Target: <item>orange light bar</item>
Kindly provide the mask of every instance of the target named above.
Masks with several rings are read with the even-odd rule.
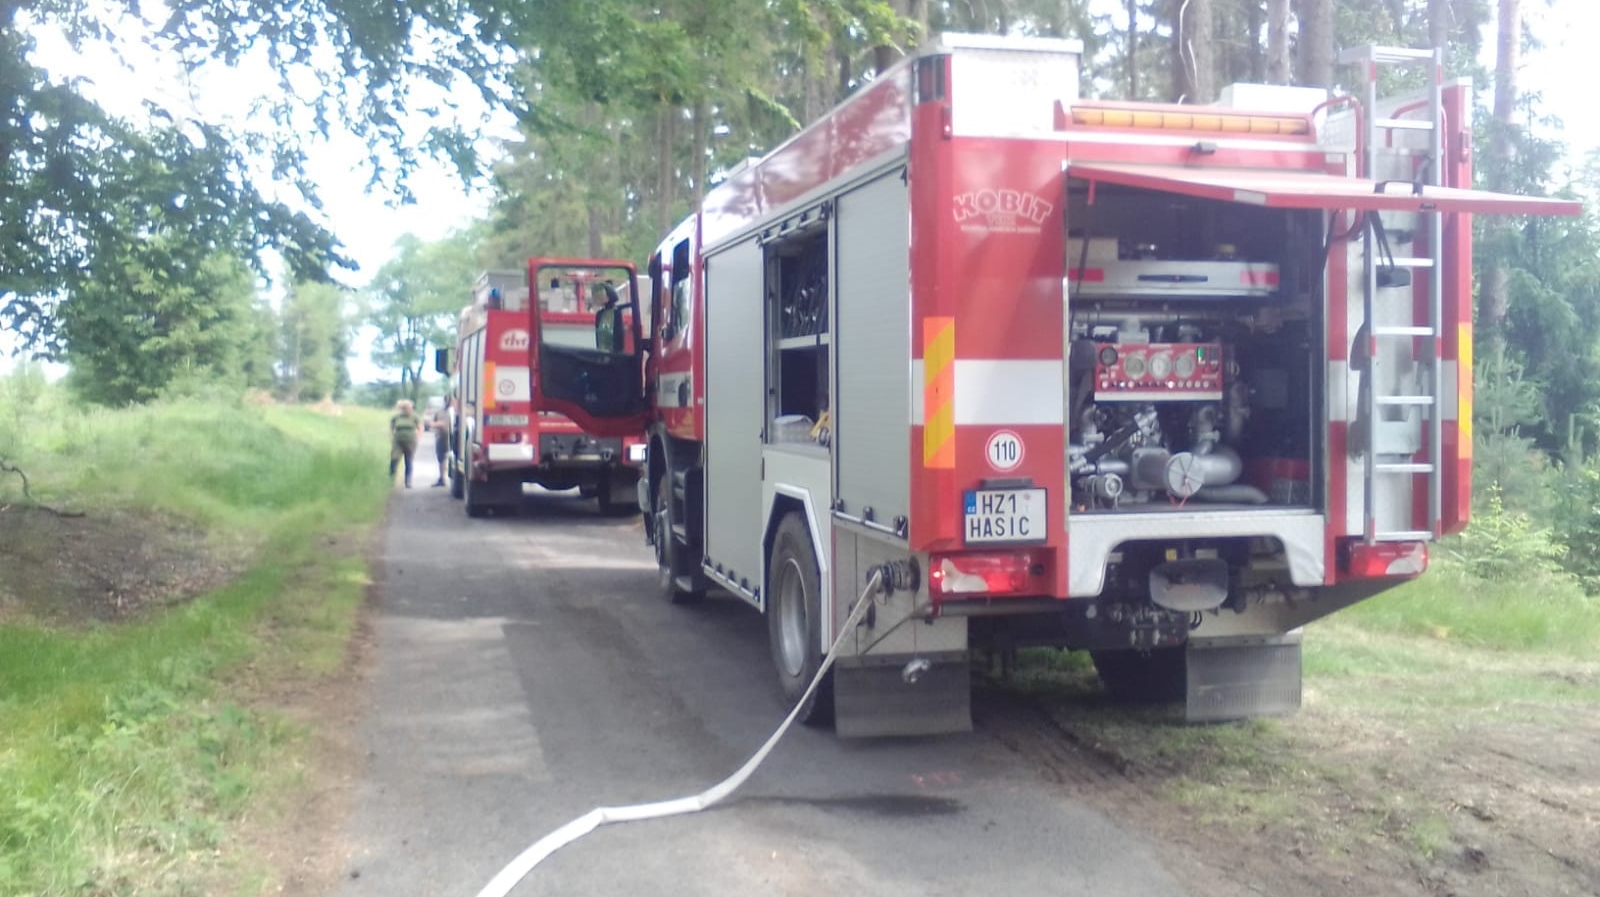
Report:
[[[1199,107],[1165,106],[1150,104],[1126,105],[1096,104],[1092,105],[1075,105],[1070,109],[1071,124],[1075,126],[1167,130],[1214,133],[1284,136],[1308,136],[1313,132],[1309,116],[1289,114],[1279,115],[1224,111]]]

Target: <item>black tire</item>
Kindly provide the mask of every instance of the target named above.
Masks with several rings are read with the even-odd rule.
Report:
[[[449,456],[446,462],[450,496],[457,500],[462,500],[464,496],[463,478],[456,466],[454,456]]]
[[[1134,704],[1166,703],[1183,699],[1186,691],[1186,659],[1184,647],[1154,649],[1149,651],[1124,650],[1091,652],[1096,671],[1108,694],[1119,702]]]
[[[482,501],[481,493],[483,489],[482,485],[475,484],[470,453],[464,462],[463,481],[463,496],[466,515],[471,518],[480,518],[486,515],[488,511],[488,505]]]
[[[683,547],[677,543],[673,536],[674,519],[670,475],[664,472],[658,477],[652,513],[654,551],[658,566],[657,590],[665,598],[675,604],[689,604],[700,600],[704,594],[702,590],[686,590],[679,588],[676,582],[677,572],[683,568]]]
[[[767,604],[766,609],[770,648],[781,689],[791,703],[799,699],[816,676],[823,660],[820,598],[821,594],[820,571],[808,529],[802,517],[792,513],[783,517],[775,534],[768,567]],[[831,681],[824,680],[797,718],[808,725],[821,725],[832,721],[833,711]]]

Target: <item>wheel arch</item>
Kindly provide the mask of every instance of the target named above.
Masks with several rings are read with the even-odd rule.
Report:
[[[824,643],[831,643],[833,626],[832,584],[829,542],[824,541],[821,523],[809,491],[798,487],[777,484],[773,488],[772,502],[767,512],[762,542],[762,586],[757,603],[762,612],[766,612],[770,581],[770,560],[777,531],[784,517],[794,513],[801,518],[810,537],[814,556],[817,560],[820,586],[821,632]]]

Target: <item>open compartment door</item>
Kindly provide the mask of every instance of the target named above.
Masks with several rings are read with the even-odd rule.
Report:
[[[531,258],[527,264],[533,327],[533,402],[538,412],[562,414],[591,435],[616,437],[639,434],[644,428],[646,406],[642,365],[638,278],[633,265],[622,261],[591,259]]]
[[[1087,180],[1271,208],[1527,215],[1578,215],[1582,210],[1581,202],[1393,181],[1380,181],[1308,171],[1190,167],[1182,166],[1076,162],[1069,165],[1070,176]]]

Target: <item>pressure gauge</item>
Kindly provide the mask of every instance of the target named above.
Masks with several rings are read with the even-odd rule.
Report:
[[[1099,364],[1104,367],[1110,367],[1116,363],[1118,356],[1117,350],[1111,346],[1104,346],[1099,349],[1098,358]]]
[[[1172,374],[1172,356],[1163,352],[1149,357],[1149,373],[1152,378],[1158,380],[1164,380]]]
[[[1188,452],[1180,452],[1170,457],[1164,471],[1167,489],[1171,496],[1181,499],[1186,499],[1197,493],[1206,483],[1200,459]]]
[[[1197,368],[1197,361],[1194,354],[1186,352],[1177,356],[1174,362],[1174,372],[1180,380],[1187,380],[1193,377]]]
[[[1135,379],[1142,378],[1147,370],[1146,359],[1143,353],[1133,353],[1123,356],[1122,361],[1123,371],[1127,377]]]

